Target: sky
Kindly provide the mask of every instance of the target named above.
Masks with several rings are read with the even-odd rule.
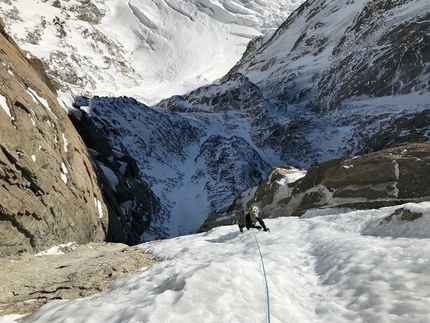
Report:
[[[401,206],[369,210],[327,209],[309,211],[300,218],[290,217],[264,220],[272,233],[254,230],[240,233],[236,225],[220,227],[205,233],[191,235],[140,245],[144,250],[164,260],[150,267],[144,267],[139,272],[113,282],[107,293],[74,300],[55,300],[42,307],[35,315],[19,322],[109,323],[222,322],[273,322],[298,323],[315,322],[338,323],[348,322],[367,323],[430,323],[430,202],[416,204],[410,203],[403,206],[409,210],[422,213],[422,217],[412,222],[404,221],[395,217],[389,222],[383,220]],[[19,315],[0,316],[0,323],[18,322]]]

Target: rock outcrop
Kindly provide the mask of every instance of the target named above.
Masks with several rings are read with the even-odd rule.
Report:
[[[279,206],[284,205],[289,200],[296,181],[306,175],[306,170],[285,165],[280,167],[274,167],[261,184],[241,192],[235,199],[231,205],[221,214],[213,213],[210,215],[199,229],[198,232],[204,232],[218,226],[229,225],[236,223],[239,216],[247,212],[254,204],[260,208],[259,214],[261,218],[283,216],[277,213],[286,211]]]
[[[430,143],[406,143],[372,153],[351,158],[335,159],[314,166],[305,171],[287,167],[273,169],[270,175],[258,188],[241,193],[227,210],[226,214],[212,215],[200,229],[200,233],[217,226],[235,223],[237,215],[253,205],[260,206],[260,216],[272,218],[282,216],[301,216],[308,210],[318,208],[338,208],[367,209],[404,204],[410,202],[430,201]],[[400,209],[394,216],[400,215],[402,220],[414,220],[421,215],[407,210]],[[299,179],[292,181],[286,180],[289,171]]]
[[[108,230],[108,214],[88,150],[76,132],[66,113],[58,103],[54,88],[41,69],[32,67],[42,65],[35,59],[28,59],[6,32],[2,23],[0,27],[0,186],[0,257],[23,252],[36,252],[57,244],[74,241],[80,244],[92,241],[104,241]]]
[[[430,198],[430,189],[428,185],[430,181],[430,143],[407,143],[369,154],[345,159],[337,159],[322,163],[309,169],[306,176],[296,182],[292,191],[290,203],[294,205],[294,209],[305,210],[316,207],[342,206],[360,209],[367,208],[375,208],[383,206],[400,204],[410,201],[422,201]]]
[[[95,297],[107,290],[110,283],[114,280],[136,272],[143,267],[151,265],[157,261],[137,246],[129,247],[123,244],[101,243],[92,243],[84,245],[65,247],[57,255],[40,255],[36,256],[27,254],[0,259],[0,315],[15,314],[30,314],[51,300],[58,299],[73,299],[92,295]]]
[[[403,207],[400,208],[395,210],[391,215],[383,220],[389,222],[393,220],[393,218],[397,217],[402,221],[413,221],[422,217],[424,215],[421,213],[417,212],[413,212]]]

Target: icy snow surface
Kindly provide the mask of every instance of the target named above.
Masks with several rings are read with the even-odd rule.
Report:
[[[430,322],[430,203],[406,204],[410,210],[422,212],[424,216],[412,222],[394,221],[387,223],[383,220],[400,206],[376,210],[356,211],[337,209],[318,210],[306,213],[302,218],[289,218],[267,219],[266,224],[272,229],[271,233],[246,231],[240,234],[236,226],[221,227],[202,234],[184,236],[155,243],[141,244],[143,249],[165,260],[137,273],[114,282],[107,293],[85,299],[51,301],[32,317],[22,322],[63,322],[74,323],[149,322],[153,323],[174,322],[239,322],[267,322],[269,314],[262,266],[256,242],[260,244],[269,290],[270,320],[274,323],[285,322],[320,322],[324,323],[369,322],[387,323],[420,322]],[[14,322],[14,315],[0,318],[1,323]]]

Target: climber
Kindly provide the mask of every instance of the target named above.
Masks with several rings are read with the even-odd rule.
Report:
[[[251,228],[255,228],[259,230],[263,229],[263,231],[270,231],[266,226],[264,222],[258,215],[258,210],[259,210],[257,206],[253,206],[247,214],[239,216],[238,223],[238,225],[240,232],[243,232],[243,228],[246,227],[248,231]],[[257,225],[255,225],[257,221],[258,221],[261,226]]]

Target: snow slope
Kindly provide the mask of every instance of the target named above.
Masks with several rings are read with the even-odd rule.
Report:
[[[409,210],[422,213],[422,217],[412,222],[394,218],[390,223],[383,220],[401,206],[384,208],[377,210],[355,211],[344,209],[331,209],[310,211],[301,218],[266,219],[266,224],[273,230],[270,234],[263,232],[239,232],[236,226],[227,226],[214,229],[206,233],[181,237],[160,242],[140,245],[143,249],[165,260],[135,274],[114,282],[107,293],[83,299],[51,301],[35,314],[19,322],[25,323],[36,322],[101,323],[121,322],[126,323],[149,322],[153,323],[172,322],[272,322],[276,323],[299,322],[345,323],[354,322],[424,323],[430,321],[430,233],[430,203],[404,205]],[[0,317],[0,323],[16,322],[18,316]]]

